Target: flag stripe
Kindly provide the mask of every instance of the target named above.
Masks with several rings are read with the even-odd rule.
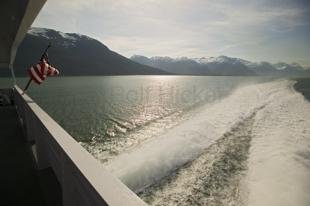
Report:
[[[36,82],[40,84],[41,82],[42,84],[42,80],[38,75],[36,71],[33,67],[31,67],[30,72],[31,72],[31,76],[34,77],[32,79],[36,81]]]
[[[31,67],[28,71],[30,78],[34,80],[37,84],[41,84],[46,78],[46,76],[51,76],[58,75],[59,73],[59,71],[53,67],[48,64],[43,60],[34,66]]]

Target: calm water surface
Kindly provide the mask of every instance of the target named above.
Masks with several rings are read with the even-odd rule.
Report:
[[[157,123],[149,129],[156,131],[175,123],[183,114],[209,102],[218,100],[228,95],[240,85],[249,84],[255,82],[263,81],[263,79],[257,78],[231,77],[212,77],[156,76],[128,76],[126,77],[73,77],[51,78],[46,81],[43,85],[39,85],[32,84],[28,92],[31,97],[61,125],[76,139],[81,142],[100,141],[113,141],[110,139],[119,139],[126,138],[129,134],[148,127],[152,123]],[[21,87],[26,84],[26,79],[19,79],[18,82]]]

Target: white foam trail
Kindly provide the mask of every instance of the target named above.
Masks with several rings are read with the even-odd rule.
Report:
[[[310,104],[305,100],[301,94],[291,89],[286,89],[273,95],[269,104],[257,113],[253,127],[252,134],[252,139],[248,162],[248,170],[243,189],[249,206],[288,206],[292,205],[305,206],[310,206],[310,110]]]
[[[180,124],[170,130],[164,135],[152,139],[140,145],[133,150],[121,154],[114,160],[108,163],[106,167],[117,176],[134,191],[138,191],[155,182],[168,174],[173,170],[190,161],[196,158],[209,146],[213,143],[238,122],[242,121],[259,108],[267,103],[273,94],[287,88],[293,82],[286,80],[278,81],[247,86],[240,88],[228,97],[217,103],[210,105],[206,105],[195,117]]]

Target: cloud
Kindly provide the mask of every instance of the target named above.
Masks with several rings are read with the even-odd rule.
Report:
[[[251,60],[256,59],[275,61],[272,57],[265,54],[266,50],[273,52],[282,47],[273,42],[271,49],[267,43],[272,40],[282,42],[274,37],[280,36],[302,47],[309,38],[294,39],[296,32],[305,33],[309,32],[309,2],[300,0],[276,0],[272,1],[266,0],[195,0],[191,1],[185,0],[171,0],[167,1],[161,0],[87,0],[49,0],[34,24],[36,26],[48,27],[67,32],[79,32],[97,38],[112,49],[126,56],[130,56],[134,54],[142,54],[150,56],[165,55],[174,57],[181,56],[197,57],[210,55],[214,56],[223,54],[243,57]],[[282,54],[283,61],[289,58],[290,52]],[[310,53],[303,53],[300,58],[306,58]],[[306,51],[308,49],[300,48]]]

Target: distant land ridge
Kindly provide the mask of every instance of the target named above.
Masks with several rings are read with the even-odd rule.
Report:
[[[131,57],[131,60],[138,62],[142,64],[154,67],[159,68],[168,72],[176,74],[191,75],[243,75],[276,76],[310,76],[310,68],[306,69],[301,66],[297,63],[288,64],[283,62],[280,62],[276,64],[272,64],[268,62],[252,62],[238,58],[228,57],[226,56],[194,58],[193,59],[185,57],[178,58],[162,57],[158,56],[149,58],[141,55],[135,55]]]
[[[34,27],[29,30],[19,48],[17,54],[14,65],[15,72],[17,76],[25,76],[27,68],[36,63],[39,59],[46,46],[50,42],[52,46],[49,51],[49,57],[51,64],[60,69],[62,75],[141,75],[162,75],[169,74],[168,72],[155,68],[137,63],[111,50],[99,41],[84,35],[73,33],[65,33],[54,30],[53,29],[39,28]]]

